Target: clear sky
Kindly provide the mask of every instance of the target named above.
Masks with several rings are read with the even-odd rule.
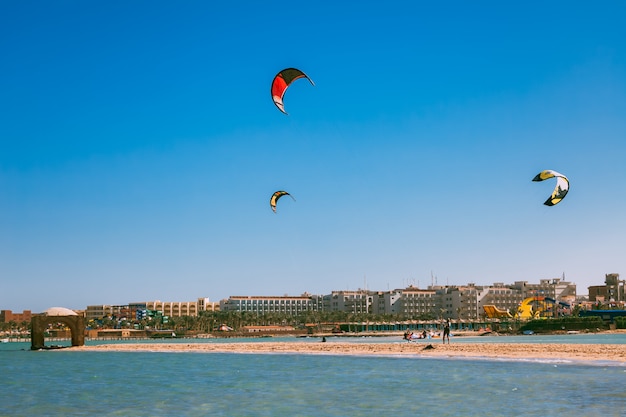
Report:
[[[334,2],[80,1],[32,2],[24,0],[0,2],[0,309],[41,311],[56,305],[80,310],[89,305],[155,300],[188,302],[204,296],[216,301],[234,295],[326,294],[341,289],[389,290],[411,284],[424,288],[434,282],[451,285],[531,282],[564,276],[586,294],[588,285],[602,285],[606,273],[626,273],[626,3],[622,1],[426,2]],[[300,68],[316,83],[297,80],[285,94],[286,117],[273,104],[269,93],[272,76],[287,66]],[[530,181],[543,169],[557,170],[570,178],[570,193],[558,206],[543,206],[555,183]],[[280,200],[276,214],[271,211],[268,198],[279,189],[294,195]]]

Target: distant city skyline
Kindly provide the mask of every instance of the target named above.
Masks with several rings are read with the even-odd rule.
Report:
[[[584,297],[588,296],[588,288],[591,286],[603,286],[605,283],[604,279],[583,289],[574,282],[568,280],[562,277],[553,277],[551,278],[543,278],[536,280],[498,281],[490,283],[482,283],[468,282],[464,284],[453,284],[451,285],[439,283],[418,286],[413,283],[407,283],[404,285],[386,289],[358,287],[354,288],[337,288],[327,291],[318,293],[314,293],[307,291],[297,294],[289,294],[281,292],[273,294],[257,294],[238,292],[218,299],[202,294],[181,299],[174,299],[164,294],[164,296],[151,299],[144,298],[117,302],[106,302],[106,301],[87,304],[81,307],[55,306],[50,305],[40,309],[28,308],[17,309],[6,308],[0,304],[0,310],[9,310],[15,312],[13,313],[29,310],[35,313],[39,313],[53,307],[60,307],[69,308],[73,310],[84,310],[89,306],[107,305],[114,306],[121,306],[144,302],[155,302],[155,301],[168,303],[191,302],[195,302],[199,299],[207,300],[211,303],[219,303],[229,299],[231,297],[284,297],[299,297],[307,294],[313,296],[323,296],[342,291],[363,291],[382,292],[407,289],[410,287],[426,290],[433,288],[446,287],[466,287],[472,285],[479,287],[491,287],[497,284],[502,284],[505,286],[511,286],[516,282],[527,282],[534,285],[539,283],[543,280],[552,280],[556,279],[573,284],[576,288],[577,297]],[[619,278],[619,273],[608,273],[604,276],[616,274]]]

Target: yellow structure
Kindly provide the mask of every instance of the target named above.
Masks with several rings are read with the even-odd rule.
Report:
[[[508,310],[503,310],[499,309],[494,305],[484,305],[483,308],[487,317],[490,318],[513,318],[513,317]]]
[[[516,317],[523,319],[535,319],[540,317],[547,311],[553,309],[554,300],[547,298],[543,296],[532,296],[534,297],[529,297],[523,300],[518,309]]]
[[[534,297],[529,297],[523,300],[520,304],[515,315],[513,315],[507,310],[502,310],[493,305],[484,305],[483,308],[487,317],[490,318],[516,318],[524,320],[535,319],[540,317],[546,312],[551,310],[553,308],[554,300],[541,296],[532,296]]]

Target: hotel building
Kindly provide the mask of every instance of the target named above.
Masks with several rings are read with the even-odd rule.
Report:
[[[278,313],[292,315],[294,316],[306,311],[317,311],[324,307],[320,301],[320,297],[305,294],[301,296],[232,296],[220,302],[220,311],[226,311],[249,312],[261,315],[271,313]]]
[[[159,300],[133,303],[122,306],[100,305],[87,307],[85,315],[88,320],[109,317],[133,319],[137,317],[137,312],[144,310],[160,311],[163,316],[177,317],[186,316],[197,316],[201,311],[248,312],[260,315],[271,313],[277,313],[295,316],[307,311],[344,312],[356,314],[375,314],[402,315],[416,318],[421,317],[439,318],[444,317],[453,319],[470,320],[482,319],[485,315],[483,305],[493,305],[502,310],[508,310],[512,313],[516,312],[523,300],[529,297],[540,296],[564,303],[573,304],[576,300],[576,285],[558,278],[541,280],[536,285],[525,281],[519,281],[512,284],[496,283],[489,286],[479,286],[472,283],[461,286],[433,286],[423,289],[412,286],[388,291],[352,290],[337,290],[325,295],[313,295],[306,293],[299,296],[232,296],[219,302],[210,302],[208,298],[199,298],[195,301],[181,302],[164,302]],[[603,287],[603,294],[617,300],[624,300],[624,281],[619,281],[619,274],[606,274],[607,284]]]
[[[196,316],[202,311],[215,311],[219,310],[219,303],[215,302],[210,302],[208,298],[199,298],[195,301],[179,302],[164,302],[159,300],[143,302],[136,302],[125,305],[118,306],[112,305],[97,305],[87,306],[85,313],[86,320],[101,319],[104,317],[114,317],[117,319],[125,318],[129,320],[133,320],[138,317],[136,312],[146,310],[159,311],[164,316],[174,317],[191,316]]]

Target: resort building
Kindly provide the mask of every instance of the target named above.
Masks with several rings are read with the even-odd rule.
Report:
[[[378,292],[359,289],[355,291],[346,290],[332,291],[331,296],[331,300],[330,311],[338,311],[347,312],[355,314],[362,314],[375,313],[373,308],[374,304],[374,297],[377,297]]]
[[[255,314],[280,313],[291,315],[297,315],[302,312],[309,311],[318,311],[319,305],[319,299],[313,297],[308,294],[300,296],[232,296],[220,302],[220,311],[250,312]]]
[[[142,317],[144,312],[148,310],[160,312],[164,316],[174,317],[191,316],[196,316],[202,311],[215,311],[219,310],[219,303],[209,301],[209,298],[198,298],[197,301],[177,302],[164,302],[159,300],[144,302],[135,302],[124,305],[97,305],[87,306],[85,313],[86,320],[98,320],[107,317],[120,320],[121,319],[133,320]]]
[[[574,302],[576,297],[576,286],[558,278],[541,280],[538,284],[530,284],[524,280],[513,284],[495,283],[491,286],[478,286],[473,283],[463,286],[430,286],[424,290],[413,286],[389,291],[349,290],[332,291],[330,295],[311,295],[307,293],[300,296],[233,296],[220,302],[220,310],[225,311],[245,311],[261,315],[267,313],[282,313],[292,315],[297,315],[305,311],[319,311],[342,312],[357,314],[396,314],[412,317],[449,318],[457,320],[473,320],[485,318],[484,305],[491,305],[515,315],[522,301],[529,297],[540,296],[569,304]]]
[[[484,310],[483,306],[488,305],[493,305],[500,310],[507,311],[514,315],[522,301],[527,297],[524,291],[518,287],[517,283],[511,286],[503,283],[495,283],[491,286],[487,287],[474,287],[475,289],[476,302],[472,306],[474,310],[470,313],[469,308],[462,310],[459,318],[475,319],[484,316]]]
[[[576,285],[559,278],[554,278],[552,279],[541,279],[539,284],[529,284],[528,282],[524,281],[515,282],[514,287],[522,292],[525,297],[536,296],[542,296],[551,298],[558,301],[563,301],[573,303],[576,298]]]
[[[371,292],[372,297],[371,310],[370,312],[374,314],[394,314],[388,310],[390,310],[399,306],[397,302],[400,297],[400,293],[396,291],[379,291]]]
[[[543,279],[537,284],[530,284],[525,281],[520,281],[508,286],[503,283],[495,283],[491,286],[477,286],[471,283],[463,287],[446,287],[442,294],[442,299],[444,315],[454,319],[476,319],[481,318],[485,315],[483,306],[491,305],[502,311],[509,311],[512,315],[516,314],[521,303],[530,297],[544,297],[541,299],[551,300],[556,305],[574,304],[576,297],[576,285],[556,278],[554,279]]]
[[[176,317],[187,316],[191,316],[193,317],[198,315],[198,302],[165,302],[158,300],[146,302],[146,310],[156,311],[161,312],[163,316]]]
[[[218,302],[211,302],[210,303],[209,298],[198,298],[198,312],[205,311],[219,311],[220,309],[220,303]]]
[[[410,286],[405,289],[400,289],[390,292],[388,297],[390,304],[389,308],[384,311],[388,314],[401,314],[413,316],[430,316],[434,317],[438,316],[442,303],[437,291],[432,286],[427,289],[419,289],[416,287]]]
[[[466,286],[458,286],[444,287],[437,290],[440,303],[440,307],[435,316],[439,318],[466,319],[476,319],[482,316],[482,304],[488,297],[490,287],[475,286],[472,282]]]
[[[156,311],[160,312],[163,316],[175,317],[190,316],[194,317],[199,315],[200,312],[205,311],[220,311],[219,303],[215,302],[210,302],[208,298],[199,298],[195,301],[177,302],[165,302],[157,300],[143,303],[146,310]]]
[[[515,316],[524,303],[528,304],[530,298],[535,297],[546,305],[542,307],[547,314],[561,315],[577,302],[576,285],[566,281],[562,278],[542,279],[535,284],[520,280],[511,284],[497,282],[488,286],[481,286],[470,283],[462,286],[434,285],[422,289],[414,286],[386,291],[354,290],[336,290],[326,295],[314,295],[306,293],[299,296],[232,296],[219,302],[210,302],[208,298],[199,298],[195,301],[179,302],[147,301],[118,306],[112,305],[100,305],[88,306],[85,312],[87,321],[106,317],[114,319],[132,319],[144,317],[147,312],[155,312],[168,317],[197,316],[201,311],[249,312],[259,315],[274,313],[296,316],[304,312],[342,312],[356,314],[374,314],[401,315],[411,319],[432,318],[448,318],[456,320],[479,320],[485,317],[484,307],[488,306]],[[605,275],[605,285],[589,287],[589,303],[607,302],[622,307],[626,301],[625,281],[619,279],[619,273]],[[1,310],[0,321],[29,321],[31,311],[24,311],[23,316],[14,314],[7,310]]]
[[[120,320],[124,319],[131,320],[135,318],[137,306],[130,304],[128,305],[95,305],[87,306],[84,312],[84,315],[87,321],[94,320],[98,320],[106,317],[113,319]]]
[[[112,316],[112,306],[108,305],[92,305],[86,307],[85,312],[85,317],[87,321],[101,319],[107,317]]]

